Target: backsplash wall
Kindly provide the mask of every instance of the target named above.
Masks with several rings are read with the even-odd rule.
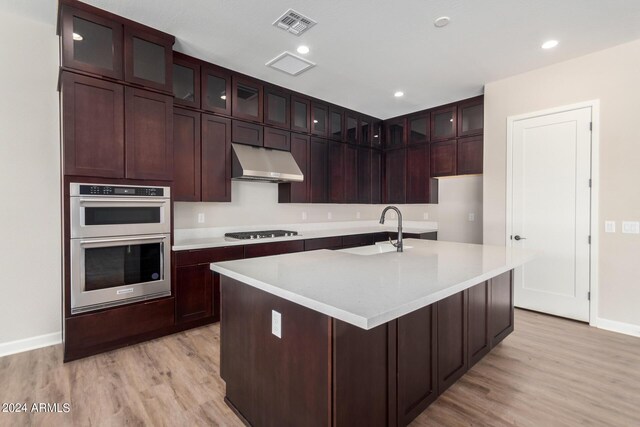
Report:
[[[278,189],[276,184],[232,181],[232,203],[210,203],[176,202],[174,212],[174,228],[180,229],[205,228],[235,226],[331,222],[338,221],[373,220],[378,219],[382,210],[386,205],[330,204],[278,204]],[[440,204],[401,205],[403,219],[411,221],[434,221],[439,223],[439,239],[445,240],[481,243],[482,239],[482,176],[466,176],[439,180]],[[475,213],[475,222],[468,222],[468,213]],[[198,223],[198,214],[205,214],[205,223]],[[446,212],[443,218],[439,218],[439,212]]]

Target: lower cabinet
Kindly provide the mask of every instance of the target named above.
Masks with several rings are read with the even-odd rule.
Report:
[[[489,281],[490,293],[489,329],[492,348],[499,343],[514,330],[514,313],[513,309],[514,305],[513,296],[513,272],[510,271],[494,278]]]
[[[468,289],[468,359],[469,367],[472,366],[489,352],[491,347],[491,342],[489,334],[489,314],[490,300],[489,283],[485,282]]]
[[[458,380],[466,371],[468,366],[467,361],[467,299],[466,292],[462,291],[436,303],[438,344],[437,354],[438,392],[441,393]]]

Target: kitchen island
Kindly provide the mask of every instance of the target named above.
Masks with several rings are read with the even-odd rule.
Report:
[[[226,401],[246,423],[257,426],[276,425],[392,426],[407,425],[444,391],[513,330],[513,294],[512,269],[531,259],[531,252],[502,247],[406,239],[404,253],[393,252],[389,245],[376,245],[337,251],[323,250],[211,264],[211,270],[222,274],[221,376],[226,381]]]

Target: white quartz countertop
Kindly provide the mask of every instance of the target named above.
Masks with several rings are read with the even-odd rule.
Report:
[[[253,227],[254,230],[267,229],[280,229],[291,230],[300,232],[297,236],[244,240],[229,238],[223,236],[210,236],[203,232],[203,236],[197,236],[194,231],[190,231],[187,235],[176,233],[174,244],[171,248],[175,251],[191,250],[263,243],[320,238],[327,237],[397,231],[397,226],[393,220],[384,225],[377,224],[377,222],[363,221],[364,224],[351,223],[345,224],[336,224],[333,228],[330,222],[321,228],[307,229],[301,228],[294,225],[276,225]],[[425,223],[416,222],[403,225],[403,233],[414,234],[437,232],[437,223]]]
[[[361,255],[350,252],[369,251],[361,248],[340,251],[322,250],[215,263],[211,264],[211,270],[232,278],[269,293],[364,329],[370,329],[405,315],[519,266],[533,258],[533,252],[521,249],[495,246],[412,239],[404,239],[405,249],[404,253],[390,252],[368,255]]]

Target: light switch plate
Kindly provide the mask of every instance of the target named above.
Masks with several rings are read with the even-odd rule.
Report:
[[[615,221],[605,221],[605,232],[608,233],[615,233],[616,231],[616,225]]]
[[[469,213],[468,216],[468,221],[472,222],[475,221],[475,213]]]
[[[332,213],[330,212],[328,212],[327,216],[328,220],[331,220],[332,218]]]
[[[356,214],[356,219],[361,219],[361,213],[358,211]]]
[[[622,233],[629,234],[640,234],[640,222],[636,221],[623,221],[622,224]]]
[[[203,213],[198,213],[198,223],[204,223],[205,221],[205,214]]]
[[[424,212],[423,215],[423,220],[427,220],[429,219],[429,215],[428,212]]]
[[[307,212],[302,212],[302,220],[307,220]]]
[[[272,310],[272,334],[278,337],[278,338],[282,338],[281,312],[280,314],[278,311]]]

